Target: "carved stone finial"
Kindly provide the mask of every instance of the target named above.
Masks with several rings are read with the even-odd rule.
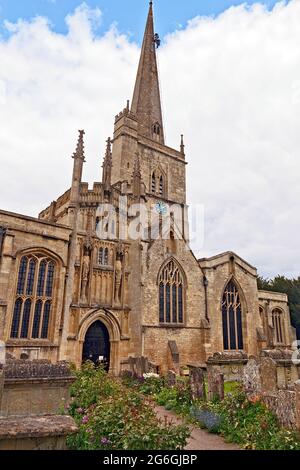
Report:
[[[73,158],[80,158],[83,160],[85,159],[84,150],[84,139],[85,131],[83,130],[79,130],[79,135],[76,149],[72,157]]]

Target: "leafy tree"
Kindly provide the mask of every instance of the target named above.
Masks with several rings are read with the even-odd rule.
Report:
[[[266,279],[262,277],[258,277],[258,287],[260,290],[273,291],[284,293],[288,295],[289,300],[289,304],[291,315],[292,325],[297,329],[297,336],[300,340],[300,277],[293,279],[289,279],[284,276],[277,275],[274,279]]]

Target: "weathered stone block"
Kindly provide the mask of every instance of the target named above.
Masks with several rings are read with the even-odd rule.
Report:
[[[210,401],[217,398],[221,400],[225,399],[224,398],[224,375],[213,370],[210,370],[208,374],[208,398]]]
[[[44,416],[42,417],[22,417],[0,418],[0,450],[66,450],[66,437],[78,431],[78,429],[73,419],[69,416]]]

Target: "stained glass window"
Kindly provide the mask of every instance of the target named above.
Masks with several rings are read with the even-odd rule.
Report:
[[[14,309],[13,320],[11,330],[11,338],[18,338],[19,332],[19,328],[21,315],[22,305],[22,299],[18,298],[15,303]]]
[[[11,329],[11,338],[31,339],[47,338],[50,323],[51,303],[53,296],[53,288],[55,272],[55,262],[41,254],[34,254],[21,257],[19,266],[18,279],[16,289],[16,299],[13,314]],[[44,304],[43,322],[41,326],[43,306]]]
[[[41,319],[41,315],[43,304],[42,300],[38,300],[35,305],[34,319],[33,324],[32,334],[32,338],[39,338],[40,323]]]
[[[28,336],[28,332],[30,319],[31,307],[31,300],[29,299],[27,299],[24,304],[22,321],[21,334],[21,338],[27,338]]]
[[[47,284],[46,282],[46,297],[52,297],[53,285],[54,278],[54,274],[55,266],[53,262],[49,262],[51,263],[48,263]]]
[[[43,296],[44,293],[45,277],[46,270],[47,264],[45,260],[42,260],[40,264],[38,280],[37,291],[37,296]]]
[[[50,316],[51,306],[51,302],[49,301],[47,301],[44,306],[43,321],[41,334],[41,338],[46,339],[48,336],[48,332]]]
[[[243,337],[242,314],[242,308],[239,293],[235,283],[231,280],[227,285],[223,295],[222,304],[222,314],[223,336],[223,342],[224,350],[243,350]]]
[[[27,257],[23,257],[21,260],[20,264],[17,289],[17,294],[23,294],[24,292],[25,283],[26,279],[26,273],[27,269],[28,259]]]
[[[162,269],[159,280],[159,319],[160,323],[179,324],[184,323],[184,303],[183,299],[184,287],[184,276],[182,271],[178,264],[173,259]]]

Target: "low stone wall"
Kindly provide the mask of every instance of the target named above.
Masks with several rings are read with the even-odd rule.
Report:
[[[77,428],[72,418],[68,416],[44,416],[42,417],[22,417],[0,418],[0,450],[66,450],[66,437],[76,432]]]

